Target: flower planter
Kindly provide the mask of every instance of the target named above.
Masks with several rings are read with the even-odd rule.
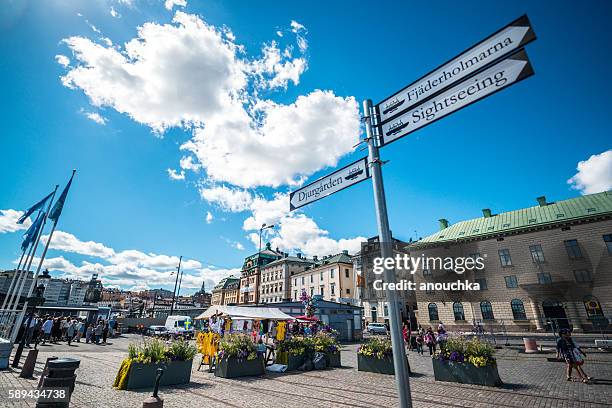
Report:
[[[395,374],[393,362],[392,357],[388,356],[381,359],[375,357],[358,354],[358,371],[362,371],[369,372],[393,375]]]
[[[160,385],[173,385],[189,383],[190,381],[193,360],[185,361],[173,361],[161,363],[148,363],[132,362],[129,372],[126,389],[154,388],[158,368],[163,368],[164,372],[160,381]]]
[[[434,375],[436,381],[456,382],[466,384],[473,384],[500,387],[502,383],[496,364],[492,364],[482,367],[478,367],[470,363],[459,363],[447,360],[441,360],[437,358],[432,359]]]
[[[297,355],[286,352],[279,352],[274,363],[287,365],[287,371],[293,371],[298,370],[298,368],[304,364],[307,354],[301,354]]]
[[[233,378],[249,376],[259,376],[264,374],[265,372],[264,362],[262,357],[258,357],[252,360],[247,360],[245,359],[241,360],[231,357],[217,360],[214,376],[218,377],[227,378]]]
[[[341,356],[340,351],[338,351],[334,353],[326,353],[327,366],[330,367],[341,367]]]

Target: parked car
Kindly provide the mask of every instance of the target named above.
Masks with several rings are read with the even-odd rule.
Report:
[[[373,334],[381,334],[386,335],[387,331],[386,326],[382,323],[370,323],[367,325],[367,329],[368,333]]]
[[[148,335],[158,337],[164,337],[168,335],[168,330],[165,326],[157,325],[153,325],[148,328]]]

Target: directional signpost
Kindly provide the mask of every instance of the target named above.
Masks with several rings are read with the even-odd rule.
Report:
[[[526,14],[448,62],[373,107],[371,100],[364,101],[364,116],[369,155],[310,184],[290,194],[290,210],[292,211],[371,177],[372,181],[381,253],[381,258],[393,258],[392,239],[389,227],[379,151],[380,147],[411,133],[494,93],[531,76],[534,72],[523,46],[536,38]],[[400,406],[404,408],[412,408],[407,361],[401,329],[401,313],[396,292],[387,285],[386,298],[388,305],[396,384]],[[395,270],[384,268],[384,282],[395,283]]]
[[[365,180],[370,177],[366,158],[365,157],[317,180],[310,184],[295,191],[290,194],[290,209],[291,211],[330,195],[350,186]]]

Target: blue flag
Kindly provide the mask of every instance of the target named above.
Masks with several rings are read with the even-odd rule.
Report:
[[[21,224],[31,215],[36,211],[42,208],[49,199],[53,194],[54,193],[51,193],[31,207],[18,219],[17,224]]]
[[[24,235],[24,239],[22,243],[21,247],[23,251],[35,240],[42,225],[42,223],[45,217],[45,212],[40,212],[36,219],[28,229]]]
[[[57,224],[57,222],[60,216],[69,190],[76,170],[73,170],[73,173],[69,181],[51,210],[49,214],[48,218],[52,220]]]

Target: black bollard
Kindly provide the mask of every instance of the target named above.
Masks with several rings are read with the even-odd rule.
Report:
[[[162,368],[158,368],[154,390],[152,396],[147,398],[143,403],[142,408],[163,408],[163,400],[158,396],[158,392],[161,378],[163,374],[164,370]]]
[[[26,360],[22,368],[20,375],[21,378],[32,378],[34,371],[39,350],[35,349],[33,350],[29,350]]]

